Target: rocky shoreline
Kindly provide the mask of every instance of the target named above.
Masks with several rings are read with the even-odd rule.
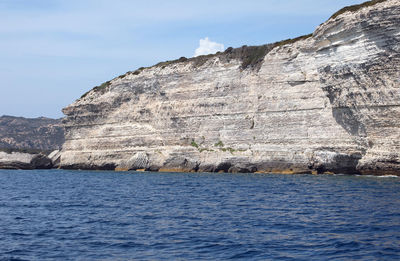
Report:
[[[48,154],[42,152],[36,153],[32,153],[16,151],[10,152],[0,151],[0,169],[19,169],[24,170],[41,169],[45,169],[60,168],[60,151],[56,150]]]
[[[49,169],[53,168],[53,163],[51,159],[47,156],[43,154],[35,154],[16,152],[8,153],[4,152],[0,152],[0,169],[21,169],[25,170],[34,169]]]
[[[315,165],[302,166],[287,164],[280,162],[273,163],[269,162],[262,166],[253,165],[246,163],[239,165],[237,161],[232,163],[226,162],[217,166],[211,166],[201,169],[197,166],[186,163],[183,168],[168,168],[153,166],[149,166],[146,154],[135,155],[135,160],[129,165],[121,166],[117,166],[113,164],[106,164],[102,166],[94,166],[83,164],[79,164],[71,166],[61,166],[61,153],[58,149],[47,155],[42,153],[30,154],[32,153],[12,152],[13,153],[0,152],[0,169],[28,170],[39,169],[59,169],[82,170],[100,170],[154,172],[199,172],[204,173],[208,172],[229,173],[245,173],[280,174],[337,174],[358,175],[360,174],[378,176],[400,176],[399,172],[395,170],[391,171],[386,169],[382,171],[372,171],[369,173],[361,173],[356,169],[354,164],[358,159],[350,159],[346,156],[340,158],[335,155],[329,155],[337,158],[328,167],[326,163],[318,165],[318,163],[314,162]],[[261,172],[259,169],[263,169]]]

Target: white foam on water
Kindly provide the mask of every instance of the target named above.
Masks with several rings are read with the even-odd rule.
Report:
[[[399,178],[399,176],[393,175],[384,175],[380,176],[377,176],[377,178]]]
[[[383,175],[379,176],[373,175],[356,175],[354,176],[361,177],[376,178],[399,178],[399,176],[393,175]]]

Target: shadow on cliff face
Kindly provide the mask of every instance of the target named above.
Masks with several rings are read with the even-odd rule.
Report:
[[[347,65],[333,68],[329,65],[320,70],[320,81],[323,87],[322,88],[326,95],[332,107],[332,115],[336,122],[348,133],[353,137],[355,144],[359,145],[360,151],[359,153],[346,154],[329,152],[330,148],[326,151],[321,151],[322,154],[313,156],[310,163],[310,168],[315,169],[318,173],[322,173],[326,171],[337,173],[358,173],[357,167],[361,159],[366,153],[368,146],[366,139],[367,134],[363,119],[363,115],[359,110],[357,106],[356,96],[353,92],[351,82],[363,89],[363,84],[356,71],[362,72],[362,68],[353,68]],[[329,160],[326,158],[329,154]]]
[[[338,124],[344,128],[350,135],[360,137],[366,137],[366,128],[362,121],[362,115],[359,111],[356,105],[356,96],[350,89],[350,87],[346,87],[344,83],[354,82],[357,86],[363,86],[363,85],[358,78],[357,73],[353,72],[351,66],[343,66],[339,68],[331,68],[331,66],[325,66],[320,72],[320,81],[323,85],[323,89],[330,102],[332,109],[332,115]]]
[[[399,169],[400,163],[397,158],[392,160],[388,155],[398,144],[398,136],[394,130],[399,126],[398,120],[395,115],[399,113],[397,109],[399,96],[397,91],[399,75],[398,69],[398,62],[400,58],[399,35],[400,31],[398,14],[400,10],[400,6],[393,5],[386,8],[377,10],[371,9],[357,25],[358,31],[362,33],[357,41],[363,41],[362,45],[369,53],[368,58],[355,57],[353,62],[340,63],[332,66],[325,66],[319,69],[320,81],[322,88],[329,100],[332,107],[332,115],[338,124],[352,136],[355,143],[359,145],[361,157],[357,162],[357,170],[363,173],[376,173],[383,170],[390,172]],[[331,45],[328,50],[324,49],[325,55],[334,55],[338,52],[337,45]],[[371,161],[369,153],[375,153],[376,160]]]
[[[389,75],[392,70],[390,68],[393,64],[387,56],[383,56],[380,65],[375,61],[368,61],[364,64],[352,65],[342,65],[334,68],[327,66],[320,70],[320,81],[332,107],[332,115],[336,122],[353,137],[354,142],[359,146],[360,155],[348,155],[346,159],[340,157],[334,161],[348,169],[354,168],[355,173],[360,172],[365,173],[365,162],[360,163],[360,161],[374,145],[373,139],[385,140],[387,137],[379,133],[379,129],[388,126],[393,127],[397,125],[392,119],[388,119],[387,117],[390,104],[395,104],[393,92],[381,90],[386,86],[382,79],[384,78],[393,79],[393,75]],[[379,172],[379,165],[377,162],[367,165],[369,174]],[[391,160],[385,159],[382,169],[391,168]],[[370,132],[376,133],[372,137],[368,137],[368,128]],[[320,172],[321,167],[317,164],[312,168],[316,168]],[[332,168],[335,165],[329,164]],[[383,101],[386,105],[381,105]]]
[[[318,151],[313,154],[308,167],[311,169],[316,170],[318,174],[329,172],[335,173],[348,174],[359,174],[357,167],[358,163],[362,157],[362,154],[357,153],[349,155],[335,152],[331,151]]]
[[[329,65],[319,69],[320,81],[332,107],[332,114],[338,124],[339,124],[351,135],[357,137],[366,137],[366,127],[363,122],[364,115],[358,109],[359,105],[373,104],[375,102],[369,95],[368,90],[375,90],[377,82],[383,75],[376,75],[379,70],[379,74],[385,73],[384,67],[390,72],[391,57],[398,57],[398,38],[393,36],[400,31],[398,27],[398,16],[389,15],[397,12],[388,9],[380,10],[372,10],[368,14],[368,19],[363,19],[358,25],[363,37],[370,42],[371,48],[375,45],[377,49],[382,50],[378,57],[375,55],[361,63],[357,62],[333,66]],[[353,9],[357,10],[365,5],[373,5],[377,3],[384,2],[384,0],[377,0],[358,5],[343,8],[331,17],[333,18],[342,13]],[[337,46],[330,46],[330,53],[338,53]],[[385,19],[385,23],[381,23],[382,12],[387,13]],[[400,10],[398,6],[390,8],[396,8]],[[378,70],[374,67],[379,67]],[[383,85],[385,83],[379,82]]]
[[[354,112],[355,108],[333,108],[332,110],[332,114],[338,124],[342,126],[348,133],[354,136],[364,137],[366,136],[366,132],[364,124],[359,120],[359,115],[358,115]]]

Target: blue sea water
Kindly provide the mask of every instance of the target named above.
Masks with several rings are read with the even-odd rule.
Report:
[[[388,178],[349,176],[278,175],[246,174],[155,173],[75,171],[54,170],[14,171],[0,170],[0,260],[231,260],[400,260],[400,178]]]

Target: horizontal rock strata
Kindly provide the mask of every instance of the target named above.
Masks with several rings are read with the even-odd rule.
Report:
[[[52,161],[45,155],[41,154],[34,154],[15,152],[12,153],[0,152],[0,169],[49,169],[53,167]]]
[[[166,62],[123,75],[94,89],[63,110],[65,116],[66,140],[61,152],[60,164],[61,168],[172,171],[316,173],[400,174],[400,168],[400,3],[396,0],[388,0],[354,11],[342,13],[324,23],[309,37],[258,47],[229,48],[223,53],[203,57]]]

